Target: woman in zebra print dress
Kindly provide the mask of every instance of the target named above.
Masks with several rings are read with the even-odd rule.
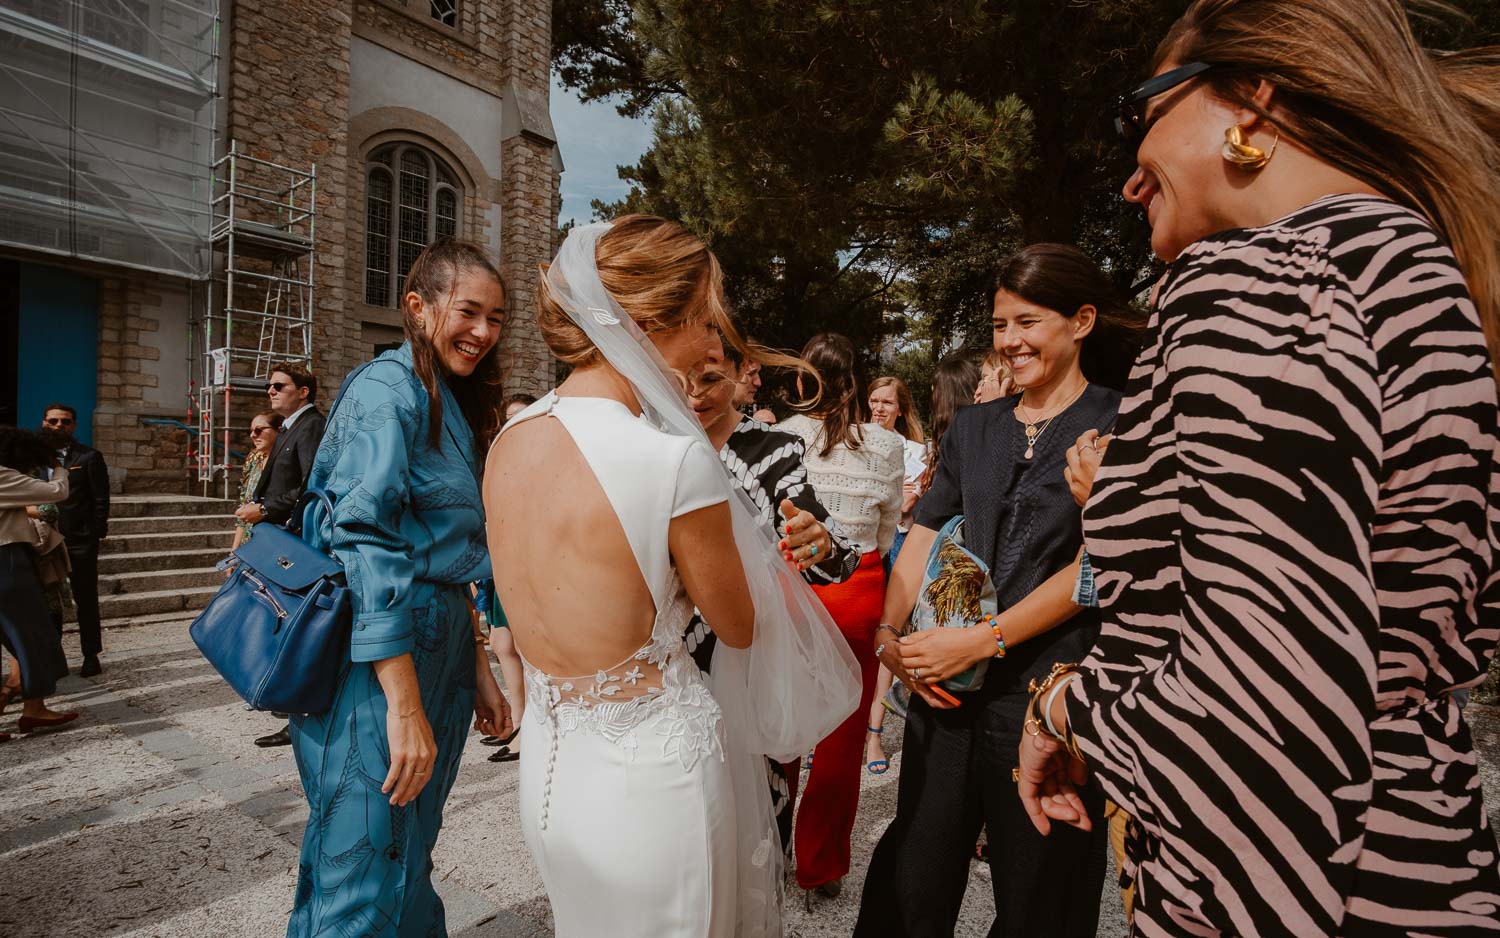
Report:
[[[1171,263],[1083,521],[1103,613],[1101,638],[1083,663],[1033,696],[1034,738],[1021,741],[1020,794],[1041,831],[1058,821],[1088,827],[1074,788],[1089,772],[1131,817],[1125,873],[1136,885],[1136,935],[1472,935],[1500,933],[1500,860],[1484,811],[1473,743],[1451,691],[1481,682],[1500,635],[1500,441],[1493,351],[1500,308],[1500,182],[1496,69],[1471,58],[1432,58],[1416,44],[1400,0],[1198,0],[1161,43],[1155,77],[1122,104],[1121,133],[1140,150],[1125,197],[1147,208],[1155,252]]]

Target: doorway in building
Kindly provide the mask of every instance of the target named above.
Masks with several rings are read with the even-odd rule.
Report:
[[[98,376],[98,327],[99,281],[64,268],[0,259],[0,394],[0,422],[31,428],[40,427],[45,406],[56,401],[75,408],[78,416],[77,439],[91,445]]]
[[[18,426],[18,378],[19,370],[18,343],[19,309],[19,264],[15,261],[0,259],[0,425]]]

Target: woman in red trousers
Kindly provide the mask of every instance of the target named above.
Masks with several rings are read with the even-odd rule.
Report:
[[[858,800],[866,726],[878,670],[871,643],[882,612],[885,584],[881,558],[891,548],[900,518],[904,476],[903,437],[864,419],[865,393],[856,370],[854,347],[848,338],[832,333],[815,336],[803,350],[802,358],[818,370],[822,389],[805,410],[777,426],[804,439],[807,474],[820,503],[827,508],[832,523],[862,554],[856,573],[840,584],[814,587],[852,648],[862,670],[863,692],[859,707],[815,749],[807,784],[797,811],[793,840],[797,880],[802,889],[835,898],[850,867],[850,842]]]

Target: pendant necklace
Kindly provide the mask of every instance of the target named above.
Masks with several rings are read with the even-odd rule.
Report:
[[[1033,420],[1029,419],[1029,414],[1023,404],[1018,400],[1017,407],[1021,414],[1027,443],[1025,458],[1030,461],[1034,456],[1035,445],[1040,436],[1049,428],[1054,419],[1079,399],[1089,383],[1085,381],[1076,394],[1051,415]]]

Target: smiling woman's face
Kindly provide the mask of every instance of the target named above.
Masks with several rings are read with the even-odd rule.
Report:
[[[1245,120],[1243,111],[1214,97],[1201,79],[1193,79],[1148,101],[1144,113],[1145,136],[1136,155],[1138,168],[1124,186],[1124,198],[1143,207],[1152,229],[1152,251],[1164,261],[1174,260],[1189,244],[1233,226],[1223,202],[1236,182],[1244,183],[1244,174],[1224,161],[1220,155],[1226,129]],[[1177,66],[1169,61],[1156,74],[1161,74]]]

